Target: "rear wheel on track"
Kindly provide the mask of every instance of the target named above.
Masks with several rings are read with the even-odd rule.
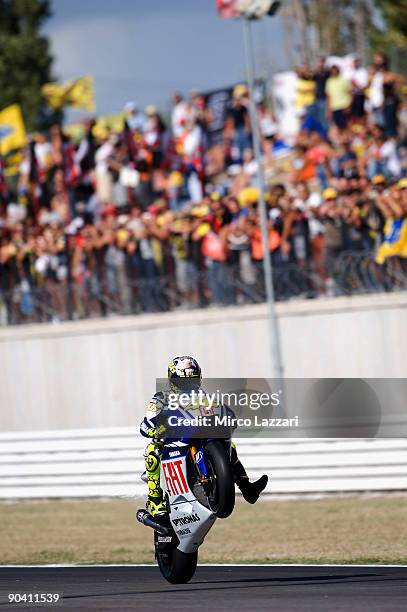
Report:
[[[173,584],[184,584],[190,581],[196,570],[198,558],[198,551],[191,553],[185,553],[179,550],[175,547],[169,546],[160,550],[157,546],[157,533],[155,534],[156,550],[156,557],[159,568],[162,575],[167,581]]]

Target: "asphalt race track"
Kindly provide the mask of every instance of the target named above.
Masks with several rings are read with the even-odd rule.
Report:
[[[172,586],[162,579],[156,567],[148,566],[6,567],[0,567],[0,610],[14,609],[25,610],[41,609],[35,605],[9,605],[7,596],[9,592],[63,593],[63,602],[53,608],[57,609],[112,611],[128,610],[143,611],[220,611],[229,610],[234,612],[263,610],[272,611],[345,611],[394,612],[407,610],[407,567],[365,566],[230,566],[198,566],[194,579],[187,585]]]

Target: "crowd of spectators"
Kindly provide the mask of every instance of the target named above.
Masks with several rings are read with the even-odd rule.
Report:
[[[253,157],[247,88],[240,84],[234,88],[219,142],[213,144],[208,134],[213,117],[204,95],[193,91],[188,99],[179,94],[174,95],[171,116],[167,122],[152,104],[142,111],[133,101],[124,107],[126,118],[122,132],[94,134],[94,121],[87,122],[82,140],[75,143],[58,124],[46,134],[35,134],[23,156],[15,186],[4,178],[4,162],[0,174],[0,321],[11,323],[39,320],[59,320],[114,313],[132,313],[260,301],[264,299],[262,272],[263,251],[258,214],[257,164]],[[403,240],[402,227],[407,211],[407,104],[403,94],[403,77],[390,71],[386,56],[378,52],[370,69],[364,68],[357,57],[346,72],[321,60],[317,67],[301,66],[298,70],[296,109],[302,126],[296,139],[285,139],[268,100],[258,102],[259,127],[267,186],[269,244],[276,277],[289,273],[296,294],[311,297],[335,293],[337,263],[347,254],[367,255],[374,266],[388,265],[389,257],[376,256],[388,233],[398,231],[397,241]],[[407,246],[400,245],[391,253],[400,285],[406,270]],[[277,289],[277,298],[291,297],[290,291]]]

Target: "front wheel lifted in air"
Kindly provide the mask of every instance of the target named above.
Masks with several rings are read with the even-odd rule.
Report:
[[[205,488],[208,500],[209,508],[217,518],[227,518],[233,511],[235,503],[235,487],[228,445],[225,444],[218,440],[212,440],[205,445],[205,461],[208,473],[208,482]]]

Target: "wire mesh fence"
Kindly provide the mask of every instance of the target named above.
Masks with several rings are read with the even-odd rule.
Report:
[[[40,285],[31,285],[26,281],[0,291],[0,326],[71,320],[210,307],[260,303],[266,300],[263,274],[261,262],[253,264],[249,275],[236,264],[232,265],[226,262],[213,262],[204,270],[189,269],[187,278],[181,283],[175,271],[170,274],[153,273],[149,278],[130,278],[122,267],[109,271],[110,276],[90,275],[80,283],[70,282],[66,280],[44,279]],[[316,299],[320,297],[403,291],[407,289],[407,260],[395,257],[389,258],[384,265],[376,265],[372,252],[367,251],[341,253],[335,260],[328,276],[322,266],[315,262],[294,263],[278,262],[273,267],[273,283],[276,302],[298,298]]]

